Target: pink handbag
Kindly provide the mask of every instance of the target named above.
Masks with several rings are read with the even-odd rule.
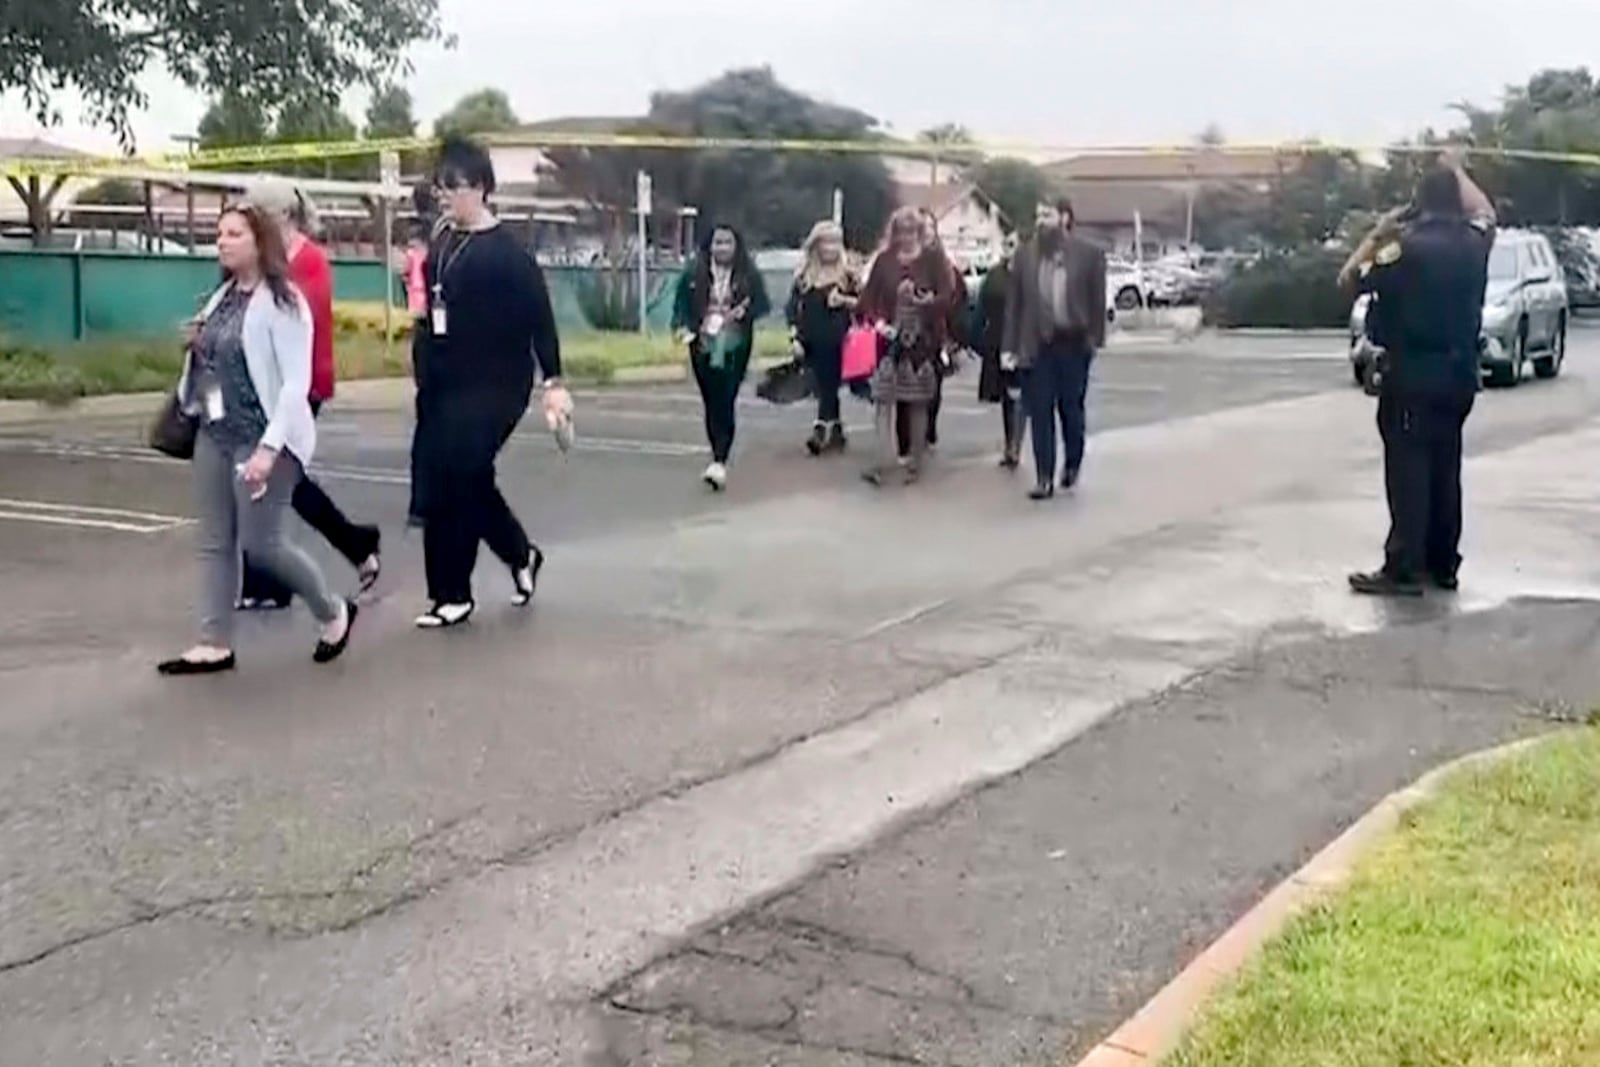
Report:
[[[873,376],[878,360],[878,335],[871,326],[858,325],[850,328],[845,338],[842,353],[842,380],[847,383],[865,380]]]

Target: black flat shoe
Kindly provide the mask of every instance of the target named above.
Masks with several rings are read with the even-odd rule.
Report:
[[[1413,598],[1422,596],[1424,591],[1421,583],[1412,579],[1396,577],[1382,570],[1376,572],[1351,574],[1348,579],[1351,590],[1358,595],[1378,597]]]
[[[1078,484],[1079,478],[1079,472],[1076,470],[1068,470],[1062,474],[1061,483],[1061,488],[1067,490],[1071,490]]]
[[[209,675],[224,673],[234,670],[237,663],[236,657],[231,651],[226,656],[212,660],[200,660],[181,657],[167,660],[158,664],[157,669],[159,674],[169,677],[183,677]]]
[[[881,488],[883,485],[883,477],[880,471],[872,470],[866,470],[861,473],[862,480],[868,484],[876,488]]]
[[[513,579],[515,590],[512,600],[514,606],[520,607],[528,605],[535,595],[538,578],[544,564],[544,554],[537,546],[533,546],[529,565],[513,572]]]
[[[1454,574],[1434,574],[1430,579],[1435,588],[1444,592],[1457,592],[1460,586],[1459,577]]]
[[[1020,457],[1007,454],[1002,456],[998,464],[1001,469],[1009,471],[1014,471],[1020,466]]]
[[[313,656],[314,662],[321,664],[331,663],[344,653],[350,642],[359,611],[359,605],[353,600],[346,600],[347,621],[344,633],[338,642],[319,640],[315,648]]]
[[[1037,501],[1047,501],[1053,499],[1055,492],[1055,488],[1053,484],[1047,483],[1040,483],[1030,490],[1028,495],[1030,500]]]

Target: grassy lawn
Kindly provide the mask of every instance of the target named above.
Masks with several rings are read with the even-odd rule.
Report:
[[[1234,987],[1210,1007],[1183,1047],[1165,1061],[1165,1067],[1588,1067],[1600,1063],[1600,729],[1554,737],[1500,766],[1459,774],[1363,864],[1345,893],[1295,920]]]
[[[0,338],[0,399],[28,399],[63,404],[84,396],[163,390],[176,381],[181,365],[181,351],[175,339],[128,338],[89,341],[73,344],[43,345]],[[609,383],[620,369],[683,363],[684,351],[664,332],[642,337],[633,334],[575,333],[563,337],[564,374],[577,381]],[[340,380],[409,375],[410,340],[398,337],[387,357],[381,332],[356,331],[340,333],[335,348]],[[756,359],[787,355],[786,332],[765,327],[757,334]]]

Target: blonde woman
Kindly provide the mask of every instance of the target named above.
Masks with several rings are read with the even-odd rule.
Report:
[[[840,397],[843,346],[858,299],[860,281],[848,263],[842,230],[834,221],[817,222],[804,243],[804,263],[798,272],[786,306],[786,317],[797,354],[803,357],[811,370],[818,397],[817,417],[806,446],[812,456],[845,450],[847,443],[841,420]]]

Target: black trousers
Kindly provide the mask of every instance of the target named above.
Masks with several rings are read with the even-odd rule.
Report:
[[[307,473],[300,480],[293,492],[291,503],[296,514],[320,535],[354,566],[359,566],[379,549],[380,533],[376,526],[359,525],[352,523],[321,487]],[[265,570],[252,567],[247,554],[243,560],[241,595],[244,599],[265,600],[287,603],[292,599],[292,591]],[[321,401],[313,401],[312,406],[314,415],[320,413]]]
[[[427,457],[432,470],[423,534],[426,578],[429,598],[437,604],[462,604],[473,600],[471,580],[481,541],[506,566],[515,571],[529,565],[533,545],[496,484],[495,461],[523,415],[525,404],[508,411],[503,403],[495,407],[449,398],[430,406],[430,447],[443,450],[443,458]]]
[[[1414,581],[1426,575],[1447,578],[1455,576],[1460,565],[1459,545],[1462,529],[1462,498],[1461,479],[1463,428],[1474,402],[1472,394],[1407,396],[1387,389],[1379,398],[1377,422],[1383,442],[1385,485],[1391,524],[1385,547],[1385,571],[1393,577]]]
[[[1026,412],[1021,398],[1012,396],[1008,389],[999,402],[1001,412],[1005,455],[1015,457],[1020,453],[1023,435],[1026,428]]]
[[[704,352],[697,342],[691,351],[691,366],[702,400],[707,438],[715,462],[725,464],[731,455],[736,432],[736,415],[738,398],[751,356],[749,347],[729,353],[723,367],[712,367],[708,353]]]
[[[1074,474],[1080,470],[1085,452],[1086,426],[1085,401],[1095,351],[1085,337],[1056,337],[1042,344],[1033,363],[1024,376],[1023,398],[1031,424],[1036,476],[1041,484],[1053,483],[1057,475],[1057,425],[1058,421],[1065,454],[1063,472]]]
[[[818,403],[816,421],[823,424],[839,423],[841,416],[840,390],[842,386],[842,339],[837,342],[823,341],[814,346],[806,344],[806,361],[812,373],[816,388]]]

